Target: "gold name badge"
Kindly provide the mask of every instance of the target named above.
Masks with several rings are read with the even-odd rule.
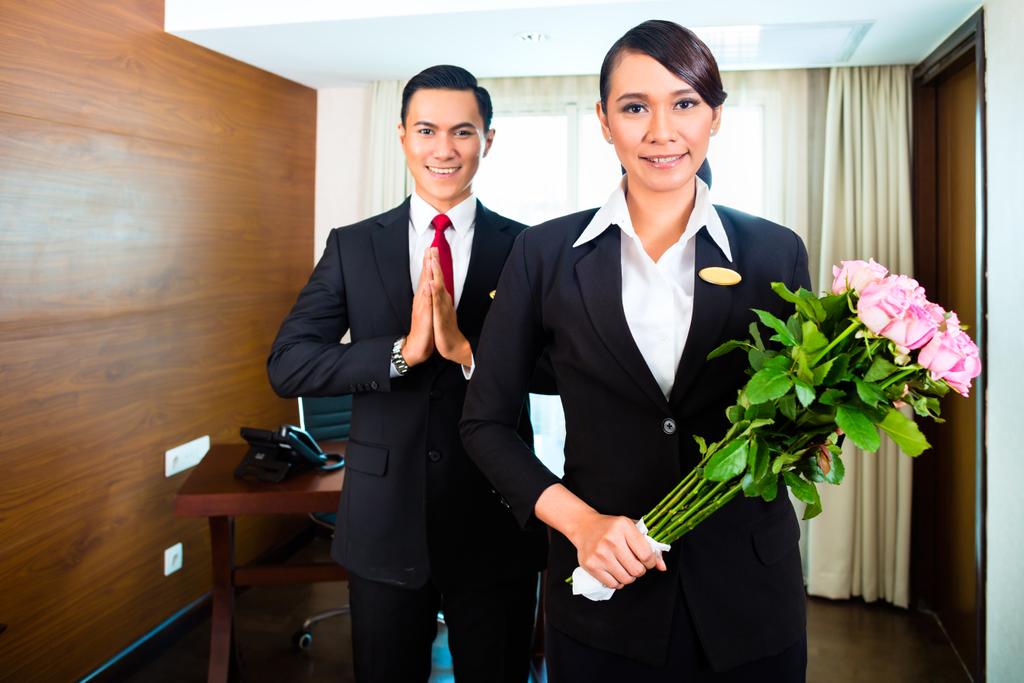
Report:
[[[699,271],[698,276],[703,280],[712,284],[724,286],[732,286],[738,284],[742,279],[741,275],[737,272],[728,268],[718,267],[706,267]]]

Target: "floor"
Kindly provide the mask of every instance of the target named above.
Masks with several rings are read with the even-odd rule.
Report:
[[[931,616],[879,604],[869,605],[859,601],[833,601],[811,598],[808,603],[808,683],[899,682],[958,683],[970,681],[936,621]],[[306,651],[296,650],[291,638],[307,615],[347,603],[347,587],[341,583],[251,588],[240,595],[237,601],[237,631],[243,658],[244,681],[250,683],[297,681],[347,683],[353,682],[348,617],[331,619],[315,626],[313,645]],[[160,655],[123,680],[133,683],[198,683],[205,680],[209,639],[209,620],[205,621],[173,641]],[[433,683],[453,683],[443,626],[435,646]],[[327,556],[328,540],[317,538],[299,554],[298,560],[322,559]]]

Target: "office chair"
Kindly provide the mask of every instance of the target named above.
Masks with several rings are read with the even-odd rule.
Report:
[[[352,396],[347,395],[339,397],[319,398],[298,398],[299,418],[300,426],[319,442],[345,440],[349,437],[352,408]],[[312,628],[319,622],[349,613],[350,607],[346,605],[339,608],[318,613],[307,617],[293,636],[293,642],[298,649],[305,650],[312,646],[313,638]],[[319,526],[329,530],[333,536],[336,522],[336,513],[317,512],[309,515],[310,519]]]

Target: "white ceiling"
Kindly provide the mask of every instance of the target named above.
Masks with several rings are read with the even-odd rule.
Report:
[[[177,36],[303,84],[319,88],[386,79],[405,79],[432,64],[453,63],[464,66],[479,77],[596,74],[606,49],[629,28],[650,18],[669,19],[694,29],[710,46],[723,69],[750,69],[918,63],[980,6],[977,0],[692,0],[669,2],[654,0],[492,0],[483,4],[480,0],[378,0],[374,2],[343,0],[165,0],[165,30]],[[545,41],[527,44],[516,36],[523,32],[544,33]]]

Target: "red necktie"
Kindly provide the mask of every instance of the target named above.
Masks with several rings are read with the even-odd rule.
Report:
[[[435,231],[434,239],[430,247],[437,247],[438,251],[439,261],[444,279],[444,283],[447,290],[454,301],[454,283],[452,257],[450,245],[444,235],[445,230],[453,225],[450,220],[445,214],[439,214],[432,220],[431,224]]]

